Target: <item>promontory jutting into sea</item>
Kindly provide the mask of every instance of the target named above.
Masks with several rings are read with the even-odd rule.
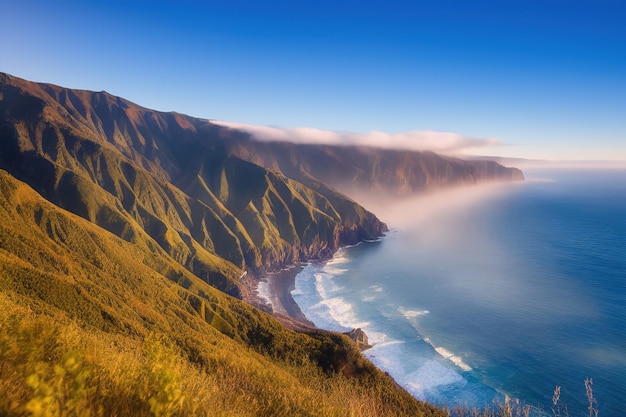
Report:
[[[583,415],[589,406],[583,381],[591,377],[599,415],[618,416],[623,410],[622,395],[626,390],[626,256],[626,170],[526,170],[526,183],[481,186],[409,200],[379,214],[392,228],[383,240],[342,249],[330,262],[309,264],[297,277],[293,296],[306,316],[320,327],[343,332],[356,327],[364,329],[373,347],[364,354],[416,397],[443,405],[479,406],[507,396],[549,411],[555,386],[562,387],[561,398],[573,415]]]

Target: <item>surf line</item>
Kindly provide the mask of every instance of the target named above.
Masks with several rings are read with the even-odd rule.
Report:
[[[424,341],[431,345],[434,349],[439,355],[455,364],[458,367],[464,371],[468,372],[473,369],[466,363],[465,363],[461,357],[448,350],[443,347],[435,347],[429,338],[424,338]]]

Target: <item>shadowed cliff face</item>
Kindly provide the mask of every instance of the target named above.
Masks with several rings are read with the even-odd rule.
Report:
[[[287,265],[306,259],[328,256],[341,246],[381,235],[387,228],[376,217],[351,200],[320,184],[313,188],[228,153],[222,137],[224,129],[208,122],[174,113],[161,113],[146,109],[106,93],[72,90],[50,85],[33,83],[6,75],[0,75],[0,167],[31,186],[52,202],[131,242],[137,239],[137,230],[144,232],[179,263],[208,282],[233,295],[241,296],[243,288],[238,280],[244,270],[260,271]]]

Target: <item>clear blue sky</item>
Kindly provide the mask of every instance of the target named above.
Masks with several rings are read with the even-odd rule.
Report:
[[[176,111],[200,117],[240,123],[357,132],[379,131],[393,133],[421,130],[451,132],[471,138],[495,138],[503,145],[473,151],[477,153],[549,159],[626,159],[626,5],[621,1],[530,0],[404,1],[335,0],[203,1],[145,1],[1,0],[0,5],[0,70],[27,79],[93,90],[105,90],[150,108]]]

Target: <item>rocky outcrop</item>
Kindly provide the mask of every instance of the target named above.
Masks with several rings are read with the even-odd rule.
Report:
[[[350,331],[351,332],[344,333],[353,340],[360,350],[363,351],[367,349],[373,347],[368,343],[368,339],[366,334],[361,328],[357,328]]]

